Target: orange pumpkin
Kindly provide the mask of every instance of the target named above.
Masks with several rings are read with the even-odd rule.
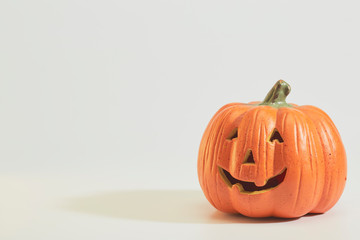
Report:
[[[211,204],[220,211],[232,213],[237,212],[250,217],[267,217],[271,216],[287,218],[299,217],[308,213],[323,213],[330,209],[339,199],[344,189],[346,178],[346,153],[339,134],[333,122],[325,112],[313,106],[300,106],[286,103],[285,99],[290,91],[290,87],[284,80],[279,80],[270,91],[263,102],[239,103],[233,103],[223,106],[213,117],[207,127],[201,141],[198,158],[198,176],[201,187],[206,197]]]

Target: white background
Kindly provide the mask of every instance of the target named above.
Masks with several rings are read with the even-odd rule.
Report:
[[[85,0],[39,1],[1,0],[0,5],[0,239],[7,239],[218,239],[305,239],[357,239],[360,193],[359,154],[360,115],[359,110],[360,64],[359,1],[253,1],[247,0],[203,1],[195,0],[181,1],[155,0],[103,1]],[[270,88],[278,79],[284,79],[293,87],[288,102],[314,105],[321,108],[329,114],[340,131],[348,155],[348,180],[344,194],[336,206],[327,213],[288,221],[277,219],[254,219],[225,215],[215,210],[203,196],[198,183],[196,167],[198,146],[203,132],[212,115],[223,105],[230,102],[246,102],[263,99]]]

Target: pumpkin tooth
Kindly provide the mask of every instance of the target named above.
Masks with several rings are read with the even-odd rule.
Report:
[[[241,183],[238,183],[233,186],[236,186],[239,190],[241,192],[245,192],[245,191]]]

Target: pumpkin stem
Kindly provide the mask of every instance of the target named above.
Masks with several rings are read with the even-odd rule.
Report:
[[[280,80],[276,82],[276,83],[269,92],[261,104],[258,105],[267,105],[272,106],[277,108],[284,107],[294,107],[286,102],[286,98],[290,92],[291,90],[290,85],[283,80]]]

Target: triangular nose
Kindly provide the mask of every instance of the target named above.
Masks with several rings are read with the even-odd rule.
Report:
[[[254,158],[253,155],[252,150],[249,149],[246,154],[245,157],[243,164],[255,164]]]
[[[269,139],[270,142],[278,141],[278,143],[283,143],[284,141],[279,132],[276,128],[275,128],[272,133]]]

